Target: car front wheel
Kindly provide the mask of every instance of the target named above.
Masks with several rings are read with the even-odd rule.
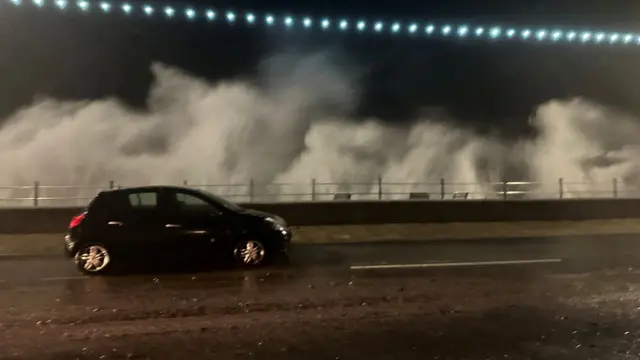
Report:
[[[89,275],[96,275],[105,273],[110,267],[111,261],[111,257],[107,249],[103,245],[95,244],[89,244],[81,247],[77,252],[74,257],[77,268],[83,273]]]
[[[246,239],[239,242],[234,249],[234,258],[237,264],[244,267],[257,267],[265,264],[267,259],[267,250],[263,243],[256,239]]]

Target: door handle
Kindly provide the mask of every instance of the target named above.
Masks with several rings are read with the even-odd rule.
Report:
[[[110,221],[109,220],[108,225],[118,226],[122,226],[123,224],[122,222],[116,221]]]
[[[182,226],[178,224],[177,224],[166,224],[165,227],[168,228],[178,228]]]
[[[190,234],[199,235],[206,234],[209,232],[205,230],[191,230],[193,231],[189,231],[186,233]]]

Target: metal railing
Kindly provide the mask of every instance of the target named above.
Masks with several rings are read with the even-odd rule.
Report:
[[[428,200],[525,199],[613,198],[640,198],[640,186],[633,186],[614,179],[604,182],[577,182],[558,179],[555,183],[521,182],[506,181],[502,182],[472,183],[450,182],[443,179],[436,182],[385,182],[380,178],[372,182],[344,182],[340,183],[322,182],[312,179],[306,183],[261,183],[251,180],[243,184],[192,184],[185,180],[181,185],[209,191],[239,203],[254,202],[322,201],[333,200]],[[114,181],[108,181],[102,186],[43,185],[36,180],[33,184],[18,186],[0,186],[0,207],[22,207],[26,206],[49,207],[83,206],[101,191],[110,189],[131,187],[135,185],[118,184]]]

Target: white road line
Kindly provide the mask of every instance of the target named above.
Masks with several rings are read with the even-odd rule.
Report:
[[[50,253],[36,254],[30,253],[26,253],[22,254],[19,253],[15,254],[0,254],[0,258],[5,258],[9,259],[14,258],[21,258],[28,257],[26,258],[32,257],[30,258],[43,257],[49,257],[58,256],[61,254]]]
[[[403,264],[371,265],[350,266],[351,270],[376,269],[388,269],[411,268],[426,268],[449,267],[481,266],[498,265],[512,265],[527,264],[550,263],[558,263],[562,261],[561,259],[533,259],[531,260],[518,260],[496,261],[463,262],[432,263],[414,264]]]
[[[80,280],[89,278],[86,276],[77,276],[75,277],[61,277],[43,278],[39,280],[44,281],[55,281],[74,280]]]

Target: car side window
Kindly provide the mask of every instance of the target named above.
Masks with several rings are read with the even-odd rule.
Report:
[[[219,213],[219,210],[213,205],[201,198],[190,194],[179,192],[175,194],[177,204],[178,204],[180,211],[185,212],[200,212]]]
[[[158,197],[156,192],[152,191],[147,191],[149,192],[144,192],[132,193],[128,195],[129,202],[131,206],[134,210],[137,209],[155,209],[158,204]]]

